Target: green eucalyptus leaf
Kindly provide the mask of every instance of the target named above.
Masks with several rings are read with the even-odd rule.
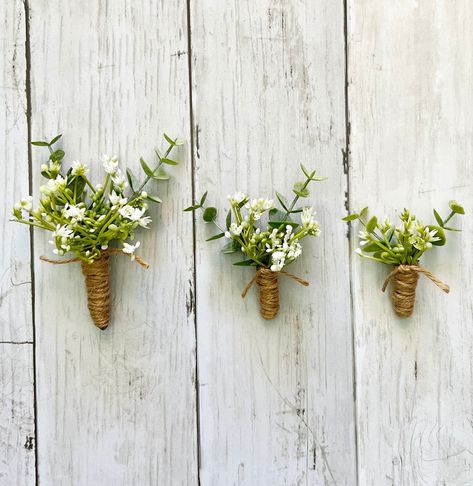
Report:
[[[287,211],[288,211],[288,204],[286,200],[283,195],[276,191],[276,196],[279,202],[283,208],[284,209]]]
[[[208,191],[206,191],[202,196],[200,200],[200,205],[203,206],[206,200],[208,193]]]
[[[62,134],[60,134],[56,136],[49,142],[50,147],[51,146],[59,140],[62,136]]]
[[[58,162],[64,158],[65,154],[65,152],[64,151],[59,149],[55,151],[50,154],[49,159],[54,162]]]
[[[155,203],[162,203],[162,200],[157,196],[153,196],[148,194],[145,199]]]
[[[443,229],[450,231],[459,232],[463,231],[462,230],[457,228],[449,227],[444,226]]]
[[[359,217],[364,217],[362,216],[366,215],[367,211],[368,211],[368,207],[364,207],[359,213]]]
[[[365,252],[370,253],[378,251],[380,249],[378,245],[375,243],[371,242],[360,248]]]
[[[229,210],[226,217],[226,228],[229,229],[231,224],[232,216],[232,212],[233,211]]]
[[[197,209],[201,208],[201,207],[198,203],[197,205],[193,205],[188,207],[183,210],[183,211],[187,212],[194,211]]]
[[[368,222],[366,225],[366,231],[369,233],[373,232],[377,225],[377,217],[375,216],[373,216]]]
[[[140,163],[143,170],[148,177],[153,177],[153,172],[143,158],[140,158]]]
[[[435,209],[433,209],[433,213],[436,220],[440,227],[441,226],[442,228],[443,224],[443,220],[439,214]]]
[[[449,206],[454,213],[463,215],[465,214],[465,210],[464,209],[457,201],[453,200],[449,201]]]
[[[310,193],[310,192],[307,187],[304,187],[305,183],[303,182],[296,182],[293,188],[293,192],[300,197],[305,198],[309,197]]]
[[[172,139],[165,133],[163,135],[166,140],[170,145],[174,146],[176,145],[176,141]]]
[[[37,146],[48,147],[49,145],[49,143],[44,141],[35,141],[31,142],[31,144]]]
[[[216,218],[217,214],[217,209],[214,207],[206,207],[203,213],[203,218],[204,222],[209,223],[213,222]]]
[[[169,165],[178,165],[178,162],[175,161],[171,159],[167,158],[160,158],[161,162],[166,164]]]
[[[156,180],[166,180],[170,179],[170,177],[162,167],[158,167],[153,173],[153,174],[152,178]]]
[[[286,215],[286,213],[281,211],[276,208],[272,208],[269,212],[269,217],[270,221],[281,221],[285,219]]]
[[[445,245],[446,241],[446,236],[443,228],[439,226],[432,225],[428,225],[427,227],[430,231],[437,230],[436,237],[441,238],[437,241],[433,241],[431,245],[437,246],[441,246]]]
[[[132,190],[133,192],[134,190],[134,188],[138,186],[138,181],[131,170],[132,169],[127,168],[126,171],[128,182]]]
[[[347,215],[346,217],[342,218],[342,221],[348,222],[351,221],[358,219],[360,215],[355,213],[356,214]]]
[[[220,233],[218,234],[217,234],[207,239],[206,241],[211,241],[219,239],[225,236],[225,234],[224,233]]]

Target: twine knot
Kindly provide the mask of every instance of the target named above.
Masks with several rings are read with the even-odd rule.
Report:
[[[397,315],[402,318],[410,317],[413,312],[416,295],[416,288],[420,273],[428,278],[443,291],[448,293],[450,289],[448,285],[444,283],[430,272],[422,267],[417,265],[399,265],[388,275],[383,285],[382,290],[384,292],[392,278],[393,282],[393,290],[391,294],[391,298],[394,310]]]
[[[280,306],[279,297],[279,275],[282,274],[292,279],[301,285],[308,286],[309,282],[285,271],[276,272],[264,267],[257,267],[255,275],[242,291],[241,295],[243,299],[251,287],[255,282],[259,290],[260,311],[262,318],[269,320],[275,318],[279,311]]]

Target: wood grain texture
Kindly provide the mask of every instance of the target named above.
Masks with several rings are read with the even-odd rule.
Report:
[[[202,485],[309,484],[353,484],[355,465],[351,330],[349,287],[348,240],[339,219],[344,212],[345,178],[341,154],[345,144],[343,2],[213,2],[202,0],[191,3],[193,101],[195,128],[196,191],[198,196],[209,189],[208,203],[227,209],[226,195],[238,190],[262,197],[271,195],[274,188],[289,195],[293,182],[300,178],[299,162],[316,168],[330,180],[313,188],[324,236],[307,243],[303,257],[290,271],[312,282],[308,290],[281,277],[282,306],[279,318],[266,323],[260,317],[254,288],[243,302],[239,292],[254,275],[251,269],[232,267],[233,258],[219,253],[220,242],[205,243],[211,229],[198,223],[197,242],[197,314],[200,402],[201,478]]]
[[[195,404],[195,346],[192,289],[193,285],[192,222],[181,212],[191,192],[191,168],[185,148],[180,154],[181,165],[172,170],[173,178],[169,185],[160,185],[158,192],[165,204],[151,210],[154,222],[151,230],[138,236],[142,243],[140,254],[152,264],[148,272],[123,257],[114,257],[112,264],[113,309],[111,327],[102,333],[92,325],[87,311],[84,285],[78,264],[59,267],[43,263],[37,265],[37,315],[38,337],[37,366],[39,429],[39,476],[41,484],[186,485],[196,483],[197,467]],[[189,123],[186,6],[184,1],[65,2],[32,0],[31,5],[32,84],[32,134],[38,138],[63,132],[63,144],[68,160],[78,159],[91,164],[93,180],[104,176],[98,159],[102,153],[115,153],[138,174],[140,155],[150,161],[164,130],[183,138],[190,138]],[[37,255],[51,252],[47,234],[36,232],[35,245]],[[40,183],[39,165],[45,156],[38,148],[33,158],[35,189]]]
[[[12,341],[17,342],[32,341],[31,275],[30,268],[30,241],[28,227],[10,222],[13,204],[28,194],[28,167],[26,102],[25,85],[26,70],[25,49],[25,19],[23,3],[19,1],[6,2],[0,9],[0,49],[2,53],[0,60],[0,97],[2,108],[0,115],[0,127],[2,167],[0,174],[0,230],[2,237],[2,243],[0,247],[0,341],[5,342]]]
[[[20,485],[31,486],[35,484],[35,446],[33,393],[33,375],[32,344],[21,344],[1,343],[0,348],[0,438],[0,485]]]
[[[469,215],[461,219],[462,233],[449,233],[447,247],[432,250],[421,263],[452,287],[448,296],[421,276],[414,317],[402,322],[393,314],[388,296],[381,293],[380,288],[389,268],[353,259],[353,286],[356,348],[359,473],[359,485],[465,485],[473,483],[472,379],[473,337],[472,271],[473,125],[471,114],[473,59],[467,50],[473,41],[473,4],[469,1],[436,1],[378,2],[367,0],[349,0],[349,103],[351,127],[350,197],[353,210],[368,204],[374,213],[395,217],[395,210],[410,206],[425,223],[432,220],[432,206],[445,213],[449,198],[463,201]]]

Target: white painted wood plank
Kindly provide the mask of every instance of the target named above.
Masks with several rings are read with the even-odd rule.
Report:
[[[239,293],[253,275],[252,270],[231,266],[233,258],[219,253],[220,242],[205,243],[209,228],[198,225],[197,264],[197,305],[201,440],[201,480],[203,485],[244,484],[355,484],[355,455],[348,247],[346,230],[339,220],[344,211],[346,184],[341,154],[345,144],[343,2],[215,2],[200,0],[191,4],[193,86],[197,196],[209,189],[208,203],[226,207],[226,195],[237,190],[267,197],[274,188],[288,193],[299,175],[299,162],[317,169],[330,180],[313,188],[324,236],[307,244],[304,255],[290,271],[312,282],[308,290],[281,278],[282,306],[279,318],[267,323],[259,317],[255,288],[243,302]]]
[[[2,237],[0,248],[0,341],[11,341],[20,342],[32,340],[30,253],[28,227],[10,223],[13,204],[28,194],[28,164],[25,80],[26,71],[25,48],[25,19],[23,1],[10,1],[0,6],[0,49],[2,53],[0,60],[0,96],[2,107],[0,118],[1,153],[2,167],[0,174],[0,230]]]
[[[35,466],[34,398],[32,344],[21,344],[1,343],[0,349],[0,483],[6,485],[35,485]]]
[[[151,211],[155,223],[149,232],[140,234],[140,254],[152,264],[147,272],[123,257],[114,257],[112,273],[113,310],[111,327],[102,333],[93,326],[87,312],[84,285],[78,264],[60,267],[41,263],[37,264],[38,384],[39,439],[39,476],[42,484],[132,485],[159,484],[187,485],[196,483],[197,467],[194,372],[195,368],[194,318],[191,293],[193,276],[192,223],[182,212],[191,192],[191,163],[184,150],[181,156],[182,164],[172,171],[174,177],[169,186],[161,185],[159,191],[165,204]],[[163,130],[189,139],[189,123],[186,6],[184,1],[69,2],[33,0],[31,5],[32,81],[32,131],[35,137],[50,136],[60,131],[64,134],[63,145],[69,160],[78,159],[92,164],[92,176],[103,175],[98,158],[103,153],[115,153],[137,172],[139,155],[150,159]],[[51,250],[45,233],[35,233],[36,256]],[[39,186],[41,153],[34,150],[35,188]]]
[[[357,396],[359,451],[359,483],[365,485],[426,485],[435,484],[464,485],[473,483],[472,376],[473,308],[471,291],[473,278],[473,226],[471,217],[473,196],[473,123],[470,111],[473,101],[472,81],[473,59],[468,48],[473,43],[473,5],[469,0],[428,2],[424,1],[384,2],[349,0],[349,90],[351,130],[350,194],[352,210],[367,205],[375,212],[393,215],[395,210],[410,207],[426,222],[431,219],[433,206],[444,212],[449,199],[457,199],[465,204],[469,215],[462,219],[463,233],[449,235],[448,247],[433,250],[423,261],[424,266],[452,286],[451,294],[445,295],[424,278],[419,279],[415,316],[407,321],[400,321],[392,312],[389,297],[381,293],[380,288],[388,268],[353,259],[353,279],[356,339]]]

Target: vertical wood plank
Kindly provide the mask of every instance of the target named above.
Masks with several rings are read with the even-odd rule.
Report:
[[[2,243],[0,247],[0,342],[23,342],[32,340],[30,252],[29,232],[27,227],[10,222],[13,204],[28,194],[28,162],[25,78],[26,74],[25,45],[25,19],[23,3],[19,1],[6,2],[0,9],[0,23],[1,27],[0,42],[1,55],[0,64],[2,111],[0,115],[0,122],[2,169],[0,173],[1,200],[0,209],[0,229],[2,237]]]
[[[37,284],[39,448],[39,476],[43,484],[172,484],[187,485],[196,483],[195,358],[194,317],[191,290],[193,285],[192,222],[181,213],[191,191],[191,164],[184,149],[169,185],[159,185],[159,193],[165,204],[151,210],[154,222],[151,230],[138,236],[142,243],[139,253],[152,264],[148,272],[123,257],[114,257],[112,264],[113,311],[111,327],[102,333],[92,326],[87,310],[84,286],[79,265],[54,266],[38,263]],[[139,155],[151,160],[163,130],[184,138],[190,138],[189,123],[186,5],[184,1],[70,2],[33,0],[31,5],[32,67],[32,133],[39,138],[61,132],[68,160],[80,159],[92,166],[92,177],[104,176],[99,159],[101,153],[115,153],[138,173]],[[45,233],[35,233],[37,255],[50,251]],[[34,150],[35,189],[40,183],[39,165],[43,159],[41,152]]]
[[[432,206],[444,212],[449,199],[457,199],[465,204],[468,215],[458,221],[464,232],[448,234],[447,248],[434,249],[424,257],[423,265],[452,286],[448,296],[422,277],[419,281],[415,316],[403,322],[394,316],[388,296],[381,293],[380,288],[389,268],[353,259],[353,278],[356,340],[357,394],[360,485],[396,484],[471,484],[473,480],[472,382],[473,336],[472,270],[473,126],[470,108],[473,104],[472,78],[473,60],[468,50],[473,41],[473,5],[469,0],[385,2],[349,0],[349,89],[351,132],[350,196],[353,211],[368,204],[373,211],[393,215],[395,210],[410,206],[425,223],[432,219]]]
[[[34,397],[32,350],[32,344],[22,344],[0,343],[0,483],[7,485],[35,485],[35,442],[34,409],[33,405]]]
[[[0,8],[0,50],[3,54],[0,58],[0,94],[2,102],[2,110],[0,114],[0,134],[2,142],[2,169],[0,173],[0,230],[2,237],[0,248],[0,484],[35,485],[35,444],[33,355],[31,342],[33,338],[30,259],[30,238],[28,228],[10,222],[13,204],[28,194],[28,165],[26,99],[25,14],[23,1],[4,2]]]
[[[299,162],[315,167],[330,180],[313,188],[324,236],[307,244],[304,255],[290,270],[312,282],[307,290],[281,277],[282,308],[278,319],[266,323],[260,317],[254,288],[243,302],[239,293],[253,275],[252,269],[232,267],[233,258],[219,253],[219,242],[205,243],[211,230],[198,223],[197,244],[197,312],[201,442],[201,480],[203,485],[230,484],[355,484],[355,455],[348,247],[345,228],[338,221],[344,210],[346,183],[342,153],[345,144],[343,3],[320,0],[313,2],[215,2],[200,0],[191,3],[192,63],[197,197],[209,189],[208,202],[224,208],[227,194],[240,190],[261,197],[272,195],[273,188],[289,194],[292,184],[300,178]]]

